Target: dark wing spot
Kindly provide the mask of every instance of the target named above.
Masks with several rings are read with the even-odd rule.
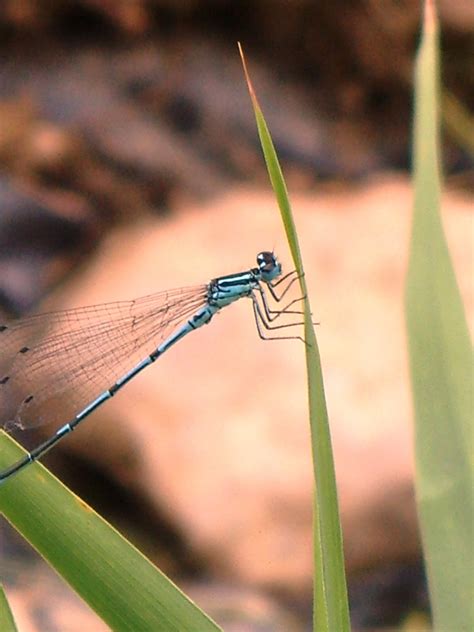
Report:
[[[23,354],[31,350],[30,349],[30,348],[26,346],[23,347],[18,351]]]
[[[0,333],[8,329],[9,328],[5,325],[0,325]]]
[[[9,381],[10,377],[9,376],[5,376],[1,379],[0,380],[0,385],[4,385],[5,384]]]
[[[34,398],[34,395],[30,395],[24,399],[23,404],[27,404],[31,402]]]

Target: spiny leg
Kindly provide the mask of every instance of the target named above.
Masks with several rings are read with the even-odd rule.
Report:
[[[305,340],[300,336],[265,336],[261,328],[262,324],[266,330],[273,330],[280,329],[302,325],[304,323],[291,323],[280,325],[271,325],[267,320],[258,303],[253,293],[251,296],[255,320],[259,337],[263,340],[300,339],[305,344],[307,344]]]
[[[265,312],[266,319],[271,322],[283,314],[295,314],[302,315],[304,312],[300,310],[290,310],[289,308],[296,303],[298,303],[305,297],[300,297],[292,300],[284,307],[278,310],[272,309],[268,303],[268,300],[265,291],[265,289],[260,285],[256,288],[260,295],[262,300],[263,308]]]
[[[266,283],[269,291],[276,302],[280,302],[292,286],[300,277],[295,269],[294,271],[290,272],[278,280],[272,283]],[[287,284],[284,288],[280,295],[275,290],[282,282],[286,281],[291,278],[289,277],[293,277]]]
[[[286,306],[279,310],[272,309],[268,303],[268,298],[263,287],[259,283],[258,290],[261,296],[264,309],[267,320],[271,322],[277,318],[282,314],[296,314],[303,315],[305,311],[299,310],[290,310],[289,308],[296,303],[306,300],[306,295],[303,295],[289,302]],[[296,280],[304,276],[304,272],[301,276],[294,270],[286,275],[278,281],[274,283],[266,283],[265,287],[267,288],[272,296],[277,302],[281,301],[287,292]],[[296,275],[287,285],[279,297],[274,291],[274,288],[279,285],[280,282],[288,279],[291,275]],[[312,321],[312,325],[319,325],[320,321]]]

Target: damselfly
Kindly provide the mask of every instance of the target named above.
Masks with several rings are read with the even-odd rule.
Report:
[[[302,314],[290,308],[300,299],[291,300],[284,308],[275,309],[270,306],[272,298],[278,305],[298,277],[295,270],[282,277],[282,267],[273,252],[262,252],[257,255],[257,267],[247,271],[216,278],[205,285],[168,291],[129,301],[123,301],[32,316],[16,322],[0,324],[0,416],[5,427],[29,428],[47,421],[55,421],[59,417],[70,420],[20,460],[0,473],[0,482],[4,481],[41,457],[99,407],[146,367],[154,362],[173,345],[189,333],[208,323],[219,310],[243,297],[251,298],[258,333],[261,339],[303,338],[299,336],[266,336],[265,332],[294,326],[302,323],[274,323],[282,314]],[[144,357],[148,345],[152,350]]]

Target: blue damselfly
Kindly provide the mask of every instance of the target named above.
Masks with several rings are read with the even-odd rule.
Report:
[[[4,481],[38,459],[145,368],[153,363],[174,344],[191,332],[208,323],[219,310],[243,297],[251,298],[258,334],[263,339],[302,338],[298,336],[267,336],[266,332],[295,326],[302,323],[274,323],[282,314],[302,314],[290,308],[301,299],[293,299],[283,308],[271,308],[270,301],[277,307],[298,277],[295,270],[282,277],[281,265],[272,251],[257,254],[257,268],[212,279],[208,284],[158,293],[131,301],[122,301],[31,316],[15,322],[0,324],[0,416],[5,427],[29,428],[61,417],[70,420],[20,460],[0,473],[0,482]]]

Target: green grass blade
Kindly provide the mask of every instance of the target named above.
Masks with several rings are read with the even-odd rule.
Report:
[[[473,501],[472,350],[467,323],[440,219],[439,127],[438,38],[436,19],[432,3],[427,1],[423,33],[416,65],[414,143],[414,180],[415,196],[409,266],[406,288],[406,314],[410,365],[415,415],[416,464],[416,488],[421,529],[435,628],[441,630],[474,630],[473,601],[473,524],[474,512]]]
[[[343,554],[342,536],[339,517],[337,493],[329,427],[319,351],[313,327],[309,302],[306,297],[304,306],[307,375],[314,477],[315,484],[313,502],[314,517],[313,524],[314,574],[314,629],[320,632],[349,631],[350,627]],[[269,131],[248,74],[242,50],[239,46],[245,73],[256,119],[258,131],[271,183],[276,195],[288,241],[296,268],[301,275],[301,286],[303,295],[307,297],[307,292],[298,240],[285,182]]]
[[[57,480],[41,464],[33,464],[16,476],[0,485],[0,510],[7,519],[114,631],[168,632],[177,631],[214,632],[220,629],[160,571],[101,517]],[[0,468],[6,467],[25,454],[5,433],[0,433]]]
[[[0,630],[3,632],[17,632],[17,628],[14,621],[13,615],[9,606],[7,598],[3,589],[2,585],[0,585]]]

